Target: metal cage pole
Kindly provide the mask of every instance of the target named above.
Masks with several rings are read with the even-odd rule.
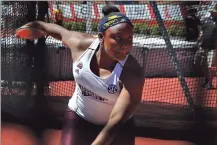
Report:
[[[176,51],[173,47],[172,45],[168,34],[163,21],[159,11],[157,5],[155,1],[150,1],[150,3],[153,9],[155,16],[160,28],[160,30],[164,39],[168,50],[172,60],[173,65],[178,77],[180,83],[183,91],[185,95],[188,105],[189,103],[189,108],[193,111],[195,110],[193,100],[191,95],[187,84],[183,75],[181,71],[179,62],[176,55]]]
[[[92,31],[92,1],[88,0],[87,3],[87,7],[86,11],[87,9],[86,14],[86,33],[90,34]]]

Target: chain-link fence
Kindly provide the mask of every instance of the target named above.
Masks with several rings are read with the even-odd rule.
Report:
[[[215,2],[202,2],[189,5],[184,2],[113,2],[119,9],[131,19],[134,25],[134,36],[133,43],[134,47],[131,53],[144,67],[146,77],[144,86],[141,106],[137,112],[135,120],[137,126],[144,126],[171,129],[185,129],[194,127],[201,119],[211,125],[216,124],[216,119],[217,95],[216,90],[217,86],[216,69],[216,46],[214,45],[216,40],[216,18],[211,16],[211,12],[215,7]],[[28,123],[29,119],[40,121],[46,125],[56,121],[61,121],[63,111],[67,106],[67,102],[72,95],[74,90],[74,81],[72,71],[72,62],[70,50],[66,49],[58,51],[62,47],[66,47],[59,41],[49,36],[35,41],[26,41],[16,38],[14,34],[16,29],[28,22],[36,20],[41,20],[60,25],[70,30],[82,32],[97,35],[97,25],[99,21],[103,16],[102,11],[102,7],[109,2],[95,2],[91,1],[77,2],[59,2],[49,1],[42,4],[34,2],[33,3],[23,2],[2,2],[1,35],[1,57],[2,77],[1,84],[2,106],[2,119],[6,121],[18,120],[22,122],[24,117]],[[202,30],[204,35],[199,40]],[[198,51],[201,47],[202,51]],[[45,3],[48,4],[46,8]],[[201,43],[204,45],[197,45]]]

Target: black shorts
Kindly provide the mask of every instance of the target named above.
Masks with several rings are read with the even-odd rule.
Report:
[[[61,144],[62,145],[89,145],[92,143],[103,128],[105,126],[97,125],[93,124],[85,120],[79,116],[73,111],[68,108],[65,113],[62,131]],[[120,144],[127,145],[134,145],[134,125],[133,118],[132,118],[123,125],[120,131],[115,138],[111,145],[122,145]]]

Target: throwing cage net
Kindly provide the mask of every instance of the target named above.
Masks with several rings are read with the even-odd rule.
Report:
[[[212,127],[216,125],[217,94],[216,91],[217,86],[216,69],[217,58],[216,53],[216,25],[215,6],[216,2],[197,2],[193,3],[183,2],[134,2],[125,1],[121,2],[113,2],[118,8],[132,20],[134,27],[133,51],[130,53],[144,66],[145,76],[146,76],[142,99],[142,103],[135,115],[135,124],[139,127],[150,127],[175,130],[180,130],[191,129],[200,124],[208,124]],[[99,21],[103,16],[102,11],[102,7],[110,2],[103,1],[95,2],[91,1],[57,2],[52,1],[46,2],[9,2],[3,1],[2,6],[1,29],[1,63],[2,77],[1,84],[2,106],[2,121],[14,121],[34,125],[37,121],[37,128],[49,127],[54,127],[61,128],[61,121],[63,112],[67,105],[68,101],[72,95],[75,87],[72,71],[72,64],[71,53],[61,42],[49,36],[33,41],[27,41],[19,39],[15,37],[15,30],[30,21],[39,20],[58,24],[70,30],[82,32],[97,35],[97,26]]]

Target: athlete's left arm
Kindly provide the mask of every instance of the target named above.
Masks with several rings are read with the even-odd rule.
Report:
[[[144,82],[144,75],[143,68],[138,65],[134,65],[130,70],[128,68],[127,73],[124,73],[123,78],[123,82],[124,86],[116,103],[111,113],[110,118],[106,126],[104,127],[95,140],[92,144],[93,145],[105,145],[110,144],[120,129],[120,128],[125,122],[128,119],[134,114],[138,106],[140,105],[141,101],[142,94]]]

